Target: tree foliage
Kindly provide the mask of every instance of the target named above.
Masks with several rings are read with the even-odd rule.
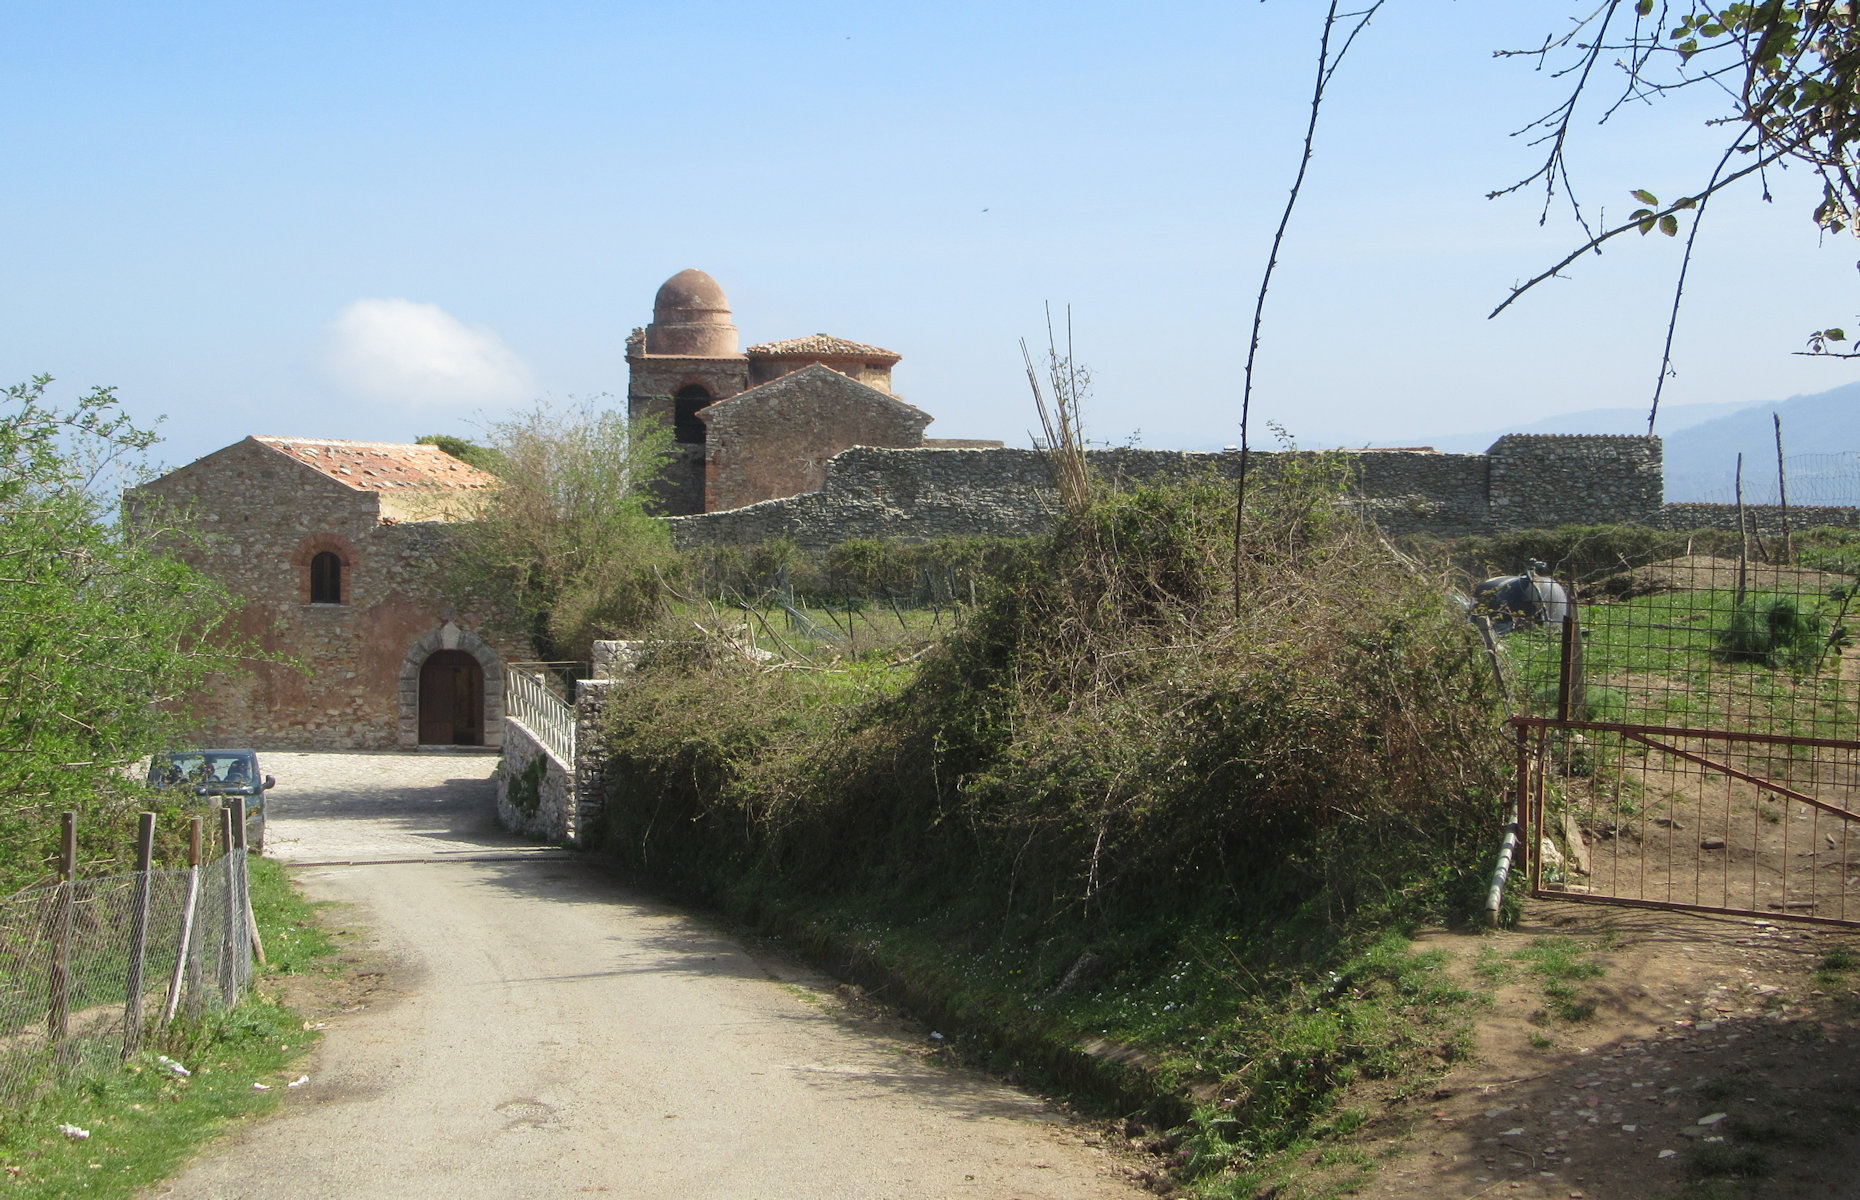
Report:
[[[516,614],[545,659],[590,661],[592,640],[640,628],[659,614],[663,595],[662,576],[676,564],[667,529],[649,510],[649,485],[664,463],[671,444],[669,431],[655,425],[630,425],[620,414],[586,404],[555,411],[540,404],[512,418],[486,426],[482,445],[460,443],[461,457],[497,475],[501,486],[478,493],[460,528],[453,561],[455,585],[465,594],[489,600]]]
[[[1854,229],[1860,208],[1860,174],[1853,149],[1860,134],[1860,30],[1852,0],[1760,0],[1725,4],[1709,0],[1603,0],[1560,35],[1549,35],[1536,47],[1498,53],[1533,60],[1570,85],[1558,105],[1522,129],[1545,154],[1535,170],[1493,197],[1541,186],[1545,218],[1560,192],[1584,235],[1579,244],[1549,268],[1516,285],[1491,315],[1496,316],[1531,289],[1623,233],[1677,235],[1689,225],[1649,421],[1650,432],[1671,363],[1672,340],[1694,242],[1709,199],[1751,175],[1759,178],[1768,200],[1767,169],[1801,165],[1814,172],[1823,186],[1810,218],[1828,233]],[[1624,222],[1599,226],[1576,195],[1567,158],[1576,118],[1595,101],[1604,124],[1625,107],[1701,88],[1720,98],[1723,106],[1707,123],[1725,133],[1722,148],[1711,170],[1676,198],[1664,203],[1647,187],[1633,189],[1634,208]],[[1809,335],[1810,354],[1836,354],[1847,333],[1834,326]],[[1603,82],[1596,68],[1613,62],[1618,90]]]
[[[188,728],[186,702],[212,675],[236,670],[244,647],[229,635],[230,600],[223,590],[156,546],[174,533],[144,522],[115,521],[105,490],[157,440],[152,432],[135,427],[109,388],[99,388],[63,408],[47,399],[48,376],[6,388],[0,410],[0,891],[10,891],[43,876],[57,838],[58,812],[78,810],[86,861],[123,861],[132,847],[133,814],[154,798],[131,778],[129,768],[143,756],[184,744]]]
[[[1570,186],[1566,157],[1573,120],[1595,82],[1594,69],[1613,54],[1622,89],[1611,95],[1599,119],[1605,123],[1627,104],[1703,87],[1724,99],[1724,109],[1709,122],[1726,130],[1725,162],[1696,188],[1664,207],[1644,188],[1633,193],[1647,207],[1633,212],[1627,222],[1594,238],[1598,241],[1630,229],[1677,235],[1679,214],[1698,207],[1710,194],[1768,165],[1786,159],[1812,168],[1823,182],[1822,197],[1810,216],[1821,227],[1836,232],[1854,226],[1860,195],[1853,148],[1860,135],[1860,28],[1849,0],[1762,0],[1756,3],[1717,4],[1704,0],[1607,0],[1569,30],[1527,50],[1501,51],[1502,55],[1531,57],[1542,65],[1562,54],[1554,73],[1572,83],[1562,102],[1523,131],[1538,134],[1534,144],[1546,147],[1545,161],[1531,174],[1495,196],[1542,184],[1547,208],[1561,187],[1579,221],[1587,219]]]
[[[416,444],[431,445],[452,457],[473,466],[496,473],[496,462],[486,448],[466,439],[446,434],[423,435],[416,439]]]

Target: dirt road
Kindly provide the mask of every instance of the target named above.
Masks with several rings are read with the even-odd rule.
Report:
[[[519,849],[490,819],[490,756],[270,754],[273,853],[297,863],[422,857],[436,862],[298,868],[296,874],[313,899],[341,902],[373,938],[388,981],[365,1009],[337,1016],[282,1115],[242,1130],[155,1194],[189,1197],[499,1197],[557,1197],[591,1193],[653,1198],[1104,1197],[1142,1195],[1117,1177],[1114,1162],[1034,1097],[925,1059],[926,1041],[899,1024],[840,1005],[825,979],[751,953],[703,923],[609,883],[597,869],[550,855],[495,861],[443,861]]]

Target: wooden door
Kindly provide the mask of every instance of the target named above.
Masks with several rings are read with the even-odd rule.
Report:
[[[424,745],[483,745],[483,671],[476,659],[466,651],[442,650],[432,654],[421,667],[419,701],[419,742]]]

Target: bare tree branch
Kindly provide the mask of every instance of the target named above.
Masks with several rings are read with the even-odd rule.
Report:
[[[1375,0],[1366,9],[1343,15],[1343,19],[1356,21],[1334,56],[1330,50],[1331,38],[1339,20],[1338,0],[1330,0],[1321,34],[1316,74],[1299,166],[1272,242],[1256,301],[1244,374],[1239,468],[1237,484],[1233,542],[1234,602],[1237,617],[1241,606],[1241,546],[1250,454],[1249,427],[1255,363],[1260,341],[1264,306],[1283,240],[1311,162],[1319,113],[1328,84],[1358,36],[1382,6],[1384,0]]]

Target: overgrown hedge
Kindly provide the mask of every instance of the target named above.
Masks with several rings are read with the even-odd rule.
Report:
[[[967,980],[999,1006],[997,1039],[1027,1066],[1020,1029],[1039,1027],[1066,1041],[1106,1032],[1156,1055],[1155,1087],[1214,1086],[1260,1139],[1294,1136],[1344,1081],[1395,1054],[1421,1054],[1394,1025],[1347,1021],[1305,1057],[1259,1056],[1259,1008],[1308,1015],[1338,1002],[1334,981],[1356,970],[1363,994],[1402,973],[1361,957],[1388,924],[1456,913],[1469,902],[1500,826],[1505,758],[1489,671],[1468,625],[1447,601],[1444,580],[1419,575],[1337,501],[1341,467],[1322,456],[1260,488],[1249,508],[1235,613],[1231,490],[1216,481],[1104,494],[1052,535],[995,556],[975,613],[904,681],[880,664],[845,672],[763,671],[723,661],[648,664],[606,709],[606,847],[630,877],[713,902],[776,929],[833,928],[885,955],[915,945],[920,968]],[[1159,985],[1183,998],[1125,1016],[1117,1007]]]

